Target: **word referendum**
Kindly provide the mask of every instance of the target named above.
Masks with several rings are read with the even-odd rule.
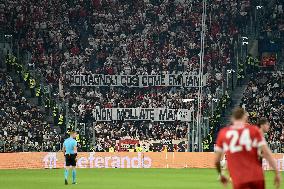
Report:
[[[87,75],[76,75],[70,76],[71,86],[114,86],[118,87],[122,86],[127,87],[139,87],[162,86],[175,86],[192,87],[196,87],[200,86],[199,81],[200,80],[198,75],[178,74],[155,75],[112,75],[92,74]],[[203,80],[204,86],[206,83],[206,76],[204,76]]]
[[[123,121],[138,120],[142,120],[163,121],[177,121],[177,120],[186,122],[187,121],[191,121],[193,117],[192,115],[193,111],[186,109],[178,109],[156,108],[106,108],[104,109],[93,109],[93,116],[96,121],[108,121],[119,120]]]

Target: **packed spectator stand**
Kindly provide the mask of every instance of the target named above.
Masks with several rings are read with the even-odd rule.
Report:
[[[1,127],[0,134],[0,152],[11,152],[34,151],[59,151],[61,144],[61,137],[56,131],[51,129],[44,119],[44,115],[36,106],[32,106],[27,100],[24,96],[22,90],[12,78],[5,72],[2,69],[0,72],[0,82],[1,86],[0,93],[0,123]]]
[[[252,77],[252,79],[249,83],[242,100],[241,106],[249,112],[250,116],[250,122],[257,123],[258,119],[262,117],[267,118],[270,124],[270,129],[266,136],[267,141],[271,149],[275,152],[284,152],[284,123],[283,119],[284,113],[284,89],[283,85],[284,77],[284,72],[260,72]]]
[[[282,117],[284,112],[283,107],[283,61],[283,47],[284,43],[283,36],[283,20],[284,16],[283,7],[283,1],[275,1],[275,4],[271,4],[270,1],[263,1],[263,5],[259,11],[258,9],[258,14],[263,14],[259,18],[259,24],[260,30],[258,44],[258,50],[259,56],[254,59],[256,60],[249,61],[248,73],[251,74],[250,81],[244,95],[241,105],[249,111],[252,122],[256,123],[259,117],[263,117],[269,120],[271,127],[269,132],[267,133],[266,138],[271,149],[275,152],[284,152],[283,139],[283,127],[284,125]]]
[[[263,14],[260,16],[259,23],[260,30],[259,37],[259,41],[258,48],[260,56],[259,58],[260,60],[260,66],[265,67],[275,67],[277,63],[278,60],[279,62],[279,54],[282,50],[282,56],[284,51],[280,48],[284,45],[283,31],[284,33],[284,22],[283,1],[275,1],[274,7],[270,2],[271,1],[263,1],[264,6],[263,6],[261,10],[259,10],[259,14]]]
[[[117,148],[117,140],[121,139],[162,141],[187,141],[188,127],[184,122],[121,121],[105,122],[95,122],[91,111],[96,107],[106,108],[127,107],[158,107],[191,109],[197,106],[197,101],[183,104],[182,99],[197,99],[198,92],[197,88],[159,87],[138,89],[118,87],[75,88],[70,86],[70,76],[76,74],[86,74],[91,73],[113,75],[149,75],[175,73],[190,73],[199,74],[200,31],[201,27],[202,1],[147,0],[143,1],[115,0],[72,1],[44,0],[39,2],[32,0],[13,1],[9,0],[1,4],[1,24],[5,24],[15,37],[14,45],[19,45],[20,56],[24,54],[28,54],[29,59],[26,65],[28,69],[42,76],[60,102],[66,103],[67,110],[58,109],[54,99],[44,98],[46,111],[52,112],[56,125],[71,127],[68,123],[66,112],[76,117],[77,121],[88,125],[85,133],[96,133],[94,146],[91,145],[91,134],[83,140],[87,144],[85,150],[106,151],[111,147]],[[220,122],[220,118],[229,101],[229,95],[225,93],[224,80],[226,76],[224,70],[231,68],[234,61],[234,46],[240,32],[247,22],[251,8],[249,1],[230,1],[210,0],[207,4],[207,30],[204,60],[204,72],[207,76],[207,84],[204,88],[202,107],[202,113],[210,118],[210,131],[203,143],[203,148],[212,145],[212,138],[215,126]],[[215,112],[209,112],[214,98],[220,99]]]

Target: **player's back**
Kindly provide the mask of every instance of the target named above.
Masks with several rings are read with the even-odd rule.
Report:
[[[219,134],[217,141],[217,148],[225,153],[226,153],[228,168],[233,181],[235,184],[252,182],[253,181],[264,180],[263,171],[260,163],[258,159],[258,148],[265,142],[262,135],[257,127],[252,125],[247,124],[241,127],[233,126],[229,126],[222,129]]]
[[[76,140],[70,137],[71,138],[67,138],[64,142],[64,146],[66,150],[66,154],[72,154],[76,153],[74,151],[74,146],[75,148],[77,144]]]

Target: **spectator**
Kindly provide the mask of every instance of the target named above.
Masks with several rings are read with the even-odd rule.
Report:
[[[284,124],[283,120],[284,108],[284,102],[283,79],[283,72],[277,72],[273,73],[269,72],[267,73],[261,72],[251,80],[244,94],[241,105],[244,108],[250,113],[250,118],[253,123],[256,123],[257,119],[261,117],[266,117],[269,121],[270,125],[270,129],[266,138],[270,146],[274,152],[283,152],[283,145],[284,139]]]
[[[58,151],[60,147],[61,138],[55,130],[51,129],[49,125],[45,121],[42,112],[38,109],[27,102],[27,100],[23,97],[23,93],[17,85],[6,72],[0,71],[0,108],[1,106],[0,115],[1,119],[0,120],[0,151],[10,152],[31,151]]]

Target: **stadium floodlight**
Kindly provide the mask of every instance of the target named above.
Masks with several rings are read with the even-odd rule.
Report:
[[[194,99],[182,99],[182,102],[186,102],[185,103],[187,102],[191,102],[196,100]]]

